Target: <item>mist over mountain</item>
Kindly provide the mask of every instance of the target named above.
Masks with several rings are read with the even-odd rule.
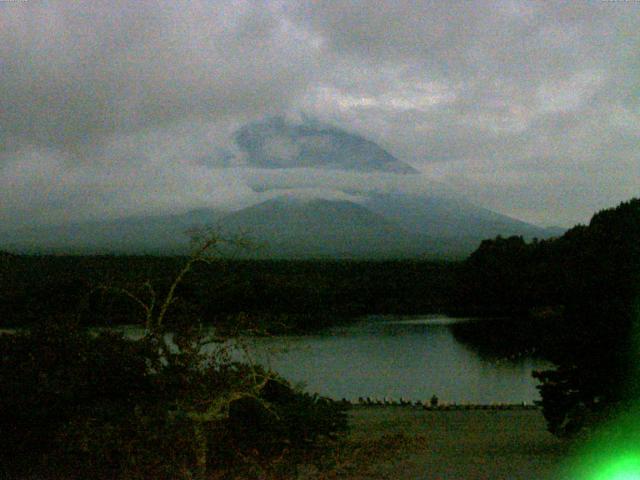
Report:
[[[53,226],[43,226],[33,222],[29,227],[15,228],[0,224],[0,248],[30,252],[90,253],[187,254],[190,248],[188,230],[209,225],[227,236],[247,235],[262,247],[246,254],[250,256],[285,258],[391,258],[430,257],[462,258],[475,250],[482,240],[500,235],[545,238],[562,233],[562,229],[545,229],[470,203],[446,185],[430,180],[394,157],[377,144],[361,136],[307,119],[297,123],[277,116],[262,121],[248,124],[236,131],[234,139],[241,152],[238,156],[244,165],[226,172],[233,182],[226,185],[228,198],[238,198],[224,208],[213,206],[188,210],[180,214],[126,216],[115,220],[70,222]],[[171,206],[171,198],[161,200]]]
[[[244,155],[244,160],[251,166],[262,168],[281,168],[304,167],[360,171],[365,172],[378,171],[405,174],[416,174],[416,170],[399,160],[375,143],[360,136],[335,127],[324,125],[308,120],[302,123],[290,122],[281,117],[275,117],[262,121],[249,124],[242,127],[235,133],[235,141]]]
[[[592,212],[635,195],[640,174],[639,141],[640,16],[634,2],[499,2],[489,8],[481,2],[290,2],[161,2],[110,2],[2,2],[0,100],[0,230],[28,226],[184,211],[200,207],[235,208],[267,200],[244,183],[246,170],[305,175],[311,170],[328,174],[376,174],[435,181],[448,185],[476,204],[540,225],[572,225],[589,220]]]
[[[547,238],[557,233],[479,207],[462,200],[441,197],[375,193],[353,200],[317,197],[304,193],[281,195],[230,213],[211,209],[200,209],[177,215],[132,217],[101,222],[89,222],[49,227],[35,227],[8,232],[0,232],[0,245],[11,250],[33,252],[186,254],[190,247],[188,231],[199,227],[212,226],[225,236],[242,236],[254,241],[258,248],[245,252],[246,256],[266,258],[462,258],[475,250],[483,239],[498,236],[522,235],[526,238]]]

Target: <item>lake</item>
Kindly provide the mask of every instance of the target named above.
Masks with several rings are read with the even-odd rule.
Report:
[[[439,315],[407,316],[366,316],[355,323],[328,328],[313,335],[283,335],[243,339],[255,361],[274,370],[293,383],[303,385],[307,391],[339,400],[343,398],[354,401],[361,397],[419,400],[425,401],[435,394],[443,402],[488,404],[493,403],[530,403],[540,398],[530,371],[552,367],[549,363],[536,358],[524,357],[515,360],[487,358],[454,338],[450,328],[453,323],[467,321]],[[138,326],[115,327],[131,338],[140,338],[144,331]]]
[[[396,399],[425,400],[436,394],[441,401],[458,403],[529,402],[540,398],[530,371],[550,366],[539,359],[524,358],[514,361],[486,359],[455,339],[449,327],[456,320],[440,315],[414,317],[374,316],[364,318],[354,324],[330,328],[313,335],[261,337],[252,339],[255,359],[295,383],[303,383],[308,391],[338,399],[345,398],[352,400],[367,396],[380,398],[389,397]]]

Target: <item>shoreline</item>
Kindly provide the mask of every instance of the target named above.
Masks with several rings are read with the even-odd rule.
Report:
[[[436,405],[431,405],[429,401],[413,401],[401,399],[397,401],[395,400],[382,400],[368,398],[361,398],[354,402],[344,399],[336,401],[348,406],[352,409],[381,408],[402,408],[437,412],[442,411],[472,411],[476,410],[503,411],[542,411],[541,407],[535,402],[506,403],[498,402],[487,404],[466,403],[462,402],[440,402]]]

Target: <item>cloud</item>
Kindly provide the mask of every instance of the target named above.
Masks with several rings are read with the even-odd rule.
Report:
[[[411,195],[454,196],[459,193],[447,185],[421,175],[403,175],[381,172],[347,172],[338,170],[310,168],[280,169],[261,169],[252,168],[241,170],[240,174],[245,182],[256,192],[265,192],[283,190],[308,190],[319,186],[323,188],[336,191],[349,192],[354,195],[365,195],[369,193],[388,193],[399,192]]]
[[[235,142],[234,131],[277,115],[299,124],[307,118],[366,138],[422,173],[415,178],[429,187],[435,179],[494,209],[540,223],[573,223],[587,220],[590,213],[637,194],[631,180],[638,177],[640,129],[640,11],[633,2],[417,2],[406,0],[367,2],[294,1],[164,2],[114,0],[110,2],[8,2],[0,4],[0,217],[4,222],[47,221],[173,210],[207,205],[236,206],[262,198],[250,186],[256,174],[249,153]],[[301,150],[326,148],[330,140],[317,134],[296,143],[286,136],[271,137],[264,150],[287,165],[287,184],[319,189],[337,173],[311,174],[299,160]],[[368,174],[343,174],[351,187],[377,185]]]
[[[305,40],[304,34],[282,20],[275,7],[254,8],[251,2],[210,3],[198,0],[185,5],[174,2],[118,2],[44,3],[36,2],[1,7],[0,56],[3,60],[0,88],[0,121],[4,127],[2,137],[3,143],[67,146],[92,140],[101,136],[165,124],[191,117],[222,118],[233,116],[254,116],[286,109],[294,93],[305,86],[305,77],[315,68],[311,60],[315,45]]]
[[[199,207],[212,207],[224,209],[234,209],[259,201],[260,197],[246,183],[235,169],[221,169],[195,163],[187,156],[182,156],[179,150],[161,151],[162,144],[148,149],[144,138],[127,138],[127,143],[119,146],[122,158],[113,158],[113,152],[118,148],[105,148],[104,153],[109,158],[98,158],[88,165],[72,158],[63,150],[24,149],[13,154],[13,159],[0,167],[0,189],[3,193],[3,200],[0,206],[0,222],[3,228],[25,225],[52,224],[136,215],[177,213]]]

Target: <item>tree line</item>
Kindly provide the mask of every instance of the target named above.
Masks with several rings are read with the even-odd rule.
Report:
[[[452,303],[457,264],[416,260],[380,261],[339,261],[233,260],[218,258],[210,263],[197,265],[179,286],[176,294],[177,300],[172,306],[174,316],[187,315],[213,325],[236,322],[239,314],[271,331],[293,330],[302,331],[311,330],[366,314],[419,314],[446,310]],[[62,315],[79,315],[87,325],[105,325],[139,323],[140,314],[128,296],[113,294],[114,290],[131,290],[145,296],[145,283],[150,282],[158,292],[166,291],[186,258],[149,256],[22,256],[8,256],[0,270],[0,326],[8,327],[25,326]]]
[[[640,199],[632,199],[617,206],[595,213],[588,225],[578,225],[556,239],[526,242],[520,237],[487,239],[464,263],[457,291],[460,303],[480,312],[495,314],[510,314],[512,318],[497,323],[498,329],[487,328],[487,324],[463,327],[459,334],[479,343],[514,341],[518,348],[534,348],[556,365],[555,369],[534,373],[541,382],[540,388],[545,415],[551,432],[567,435],[582,428],[589,418],[605,416],[614,408],[625,408],[639,398],[640,332]]]

